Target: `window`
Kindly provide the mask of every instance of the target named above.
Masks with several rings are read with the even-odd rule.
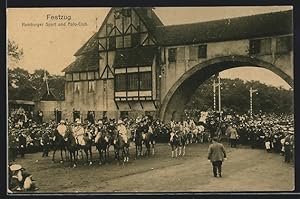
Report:
[[[124,48],[132,47],[131,46],[131,36],[130,35],[126,35],[125,37],[124,35]]]
[[[116,48],[116,37],[112,36],[113,37],[109,37],[109,50],[115,50]]]
[[[121,36],[117,37],[116,38],[116,48],[123,48],[123,37]]]
[[[88,72],[88,80],[92,80],[95,79],[95,72]]]
[[[125,91],[126,89],[126,75],[124,74],[117,74],[119,75],[115,75],[115,91]]]
[[[95,73],[95,79],[99,79],[99,75],[100,77],[99,73],[101,72],[98,71],[96,72]],[[100,60],[101,60],[101,59],[100,58]]]
[[[261,40],[250,40],[250,45],[249,54],[251,55],[255,54],[259,54],[260,52]]]
[[[185,47],[179,47],[177,53],[177,59],[178,61],[182,61],[185,60]]]
[[[265,38],[267,39],[263,39],[259,42],[261,43],[260,46],[261,50],[260,48],[260,54],[271,54],[271,38]]]
[[[73,121],[75,122],[76,119],[80,119],[81,118],[80,115],[80,111],[74,110],[73,113]]]
[[[291,51],[293,47],[292,38],[291,36],[283,36],[285,37],[280,37],[276,38],[276,53],[285,53]]]
[[[140,43],[141,37],[139,33],[134,33],[136,34],[132,34],[132,40],[131,38],[132,42],[132,47],[135,47],[139,45]]]
[[[68,73],[66,73],[66,81],[72,81],[72,74]]]
[[[115,91],[138,91],[139,89],[142,90],[151,90],[152,88],[152,73],[150,72],[142,72],[138,73],[127,73],[127,77],[126,74],[117,74],[115,77]],[[127,84],[127,88],[126,86]]]
[[[198,58],[207,58],[207,45],[199,45],[198,48]]]
[[[79,79],[79,73],[73,73],[73,81],[78,81]]]
[[[88,111],[87,115],[87,119],[90,123],[94,124],[95,122],[95,111]]]
[[[144,73],[140,73],[140,90],[151,90],[152,88],[152,76],[151,72],[142,72]]]
[[[193,61],[197,60],[197,47],[193,46],[189,47],[189,60],[193,60]]]
[[[74,82],[74,92],[80,92],[80,82]]]
[[[138,90],[139,82],[139,73],[128,73],[127,76],[127,80],[128,90]]]
[[[81,74],[80,72],[80,80],[86,80],[87,78],[87,73],[86,72],[82,72]]]
[[[176,60],[176,48],[171,48],[169,49],[168,50],[168,61],[171,62],[175,62]]]
[[[123,9],[122,12],[123,16],[126,17],[131,17],[131,9]]]
[[[128,118],[128,111],[121,111],[120,113],[120,117],[122,120],[126,118]]]
[[[95,90],[95,81],[88,81],[88,92],[94,92]]]

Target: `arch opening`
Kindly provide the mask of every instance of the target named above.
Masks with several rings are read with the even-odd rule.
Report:
[[[202,63],[198,64],[193,67],[178,79],[168,92],[165,97],[161,105],[159,113],[160,118],[165,122],[172,120],[176,120],[178,121],[182,119],[182,114],[184,111],[185,106],[198,87],[207,80],[213,75],[228,69],[240,67],[258,67],[267,69],[271,71],[280,77],[286,82],[293,88],[293,78],[285,73],[277,66],[267,62],[254,58],[239,56],[229,56],[227,57],[223,57],[212,59]]]

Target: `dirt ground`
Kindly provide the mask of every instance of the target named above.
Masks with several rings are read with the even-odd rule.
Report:
[[[80,163],[77,168],[69,168],[67,162],[59,163],[57,155],[57,162],[52,163],[51,157],[42,158],[40,153],[26,155],[24,159],[19,158],[15,161],[23,166],[32,174],[40,189],[37,193],[54,192],[216,192],[270,191],[292,191],[294,188],[294,167],[290,164],[284,163],[283,157],[278,154],[268,153],[264,150],[252,149],[248,147],[242,146],[232,149],[226,144],[224,144],[228,154],[228,160],[223,163],[223,178],[214,178],[212,174],[211,164],[207,161],[207,155],[208,143],[203,144],[194,144],[187,146],[185,157],[171,158],[170,146],[166,144],[156,144],[156,155],[149,157],[145,157],[135,160],[135,147],[130,148],[131,156],[129,162],[124,165],[112,160],[107,164],[103,165],[98,165],[98,153],[94,150],[93,157],[94,163],[90,166]]]

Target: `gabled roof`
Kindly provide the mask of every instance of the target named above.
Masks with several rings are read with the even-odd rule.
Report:
[[[160,26],[164,26],[164,25],[157,15],[155,13],[151,8],[147,8],[135,7],[134,9],[135,11],[145,24],[148,29],[149,32],[153,34],[153,35],[155,38],[155,34],[154,34],[156,27]],[[147,11],[150,11],[151,13],[151,19],[148,15]]]
[[[98,33],[96,33],[98,32],[94,33],[90,39],[73,55],[76,56],[77,56],[85,54],[91,52],[95,52],[97,51],[98,53],[98,41],[97,37]]]
[[[293,31],[293,21],[292,10],[279,12],[263,14],[241,17],[205,22],[188,24],[167,26],[158,27],[155,33],[159,44],[163,46],[167,46],[198,43],[224,41],[259,37],[270,36],[278,34],[291,34]]]
[[[116,51],[116,55],[114,65],[113,67],[116,68],[128,67],[143,66],[152,66],[153,62],[154,55],[157,48],[152,46],[147,46],[143,47],[138,47],[129,49],[119,50]]]
[[[65,73],[71,72],[75,72],[92,71],[97,71],[99,68],[99,59],[101,58],[98,52],[96,53],[92,52],[89,54],[82,55],[77,57],[76,60],[63,70],[62,72],[67,72]]]

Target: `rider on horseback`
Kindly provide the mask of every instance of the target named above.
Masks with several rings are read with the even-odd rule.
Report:
[[[59,125],[57,126],[57,130],[59,134],[63,137],[65,137],[65,134],[67,130],[67,128],[65,124],[65,121],[63,120],[61,120]]]
[[[127,144],[128,140],[127,130],[125,126],[123,121],[121,120],[118,121],[118,126],[117,131],[118,129],[119,134],[123,139],[126,144]]]
[[[73,133],[76,139],[76,143],[80,145],[85,145],[84,136],[85,132],[83,127],[81,126],[81,122],[79,118],[77,118],[76,121],[75,127],[73,129]]]

